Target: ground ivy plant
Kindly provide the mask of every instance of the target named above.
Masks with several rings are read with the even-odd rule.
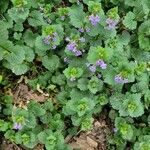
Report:
[[[0,133],[7,139],[19,145],[32,149],[39,144],[43,144],[47,150],[67,150],[71,149],[64,140],[67,135],[75,135],[80,131],[86,131],[92,129],[92,125],[94,121],[94,117],[106,109],[114,128],[111,135],[108,140],[108,149],[112,149],[123,150],[127,148],[135,150],[150,150],[150,110],[150,30],[150,0],[122,0],[118,1],[114,0],[70,0],[66,1],[60,0],[54,0],[50,1],[46,0],[1,0],[0,3],[0,113]],[[31,99],[23,105],[17,104],[9,90],[17,86],[16,79],[21,77],[26,77],[25,83],[33,90],[42,94],[48,93],[48,98],[43,102],[39,102],[35,99]],[[13,78],[15,83],[11,82]]]

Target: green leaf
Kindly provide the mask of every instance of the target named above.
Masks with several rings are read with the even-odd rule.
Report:
[[[13,47],[11,47],[10,52],[6,57],[6,60],[11,64],[9,65],[13,64],[18,65],[16,64],[21,64],[25,59],[25,52],[23,48],[24,47],[22,47],[18,45],[17,45]]]
[[[53,111],[54,109],[54,107],[51,99],[47,99],[49,100],[45,101],[44,105],[43,103],[43,108],[47,111],[48,110],[49,111]]]
[[[140,102],[141,94],[136,94],[128,95],[127,93],[126,97],[127,97],[123,102],[122,109],[119,110],[120,115],[125,116],[127,115],[123,113],[126,112],[127,112],[129,116],[134,117],[138,117],[142,115],[143,113],[144,115],[144,107],[141,101]]]
[[[150,41],[149,34],[150,36],[149,27],[150,20],[146,20],[148,21],[144,21],[140,26],[138,32],[139,30],[139,34],[138,39],[140,48],[146,51],[150,51]]]
[[[35,44],[35,51],[38,55],[42,56],[46,54],[46,51],[50,49],[50,46],[43,43],[43,39],[42,36],[38,36],[36,39]]]
[[[83,25],[83,21],[85,17],[85,14],[83,10],[83,6],[81,4],[79,8],[79,6],[75,6],[69,9],[69,12],[70,22],[73,26],[77,28],[81,28]]]
[[[44,56],[42,59],[42,63],[44,67],[50,71],[52,71],[52,72],[56,70],[59,66],[60,61],[59,63],[59,57],[56,55],[52,55],[50,56]]]
[[[2,21],[0,21],[0,35],[1,39],[6,40],[8,39],[8,33],[7,29],[6,22]]]
[[[25,64],[13,64],[13,62],[10,66],[10,68],[14,74],[19,75],[25,74],[28,70],[30,68]]]
[[[3,76],[1,74],[0,76],[0,84],[1,84],[3,80]]]
[[[18,31],[22,32],[24,29],[22,22],[23,21],[17,21],[15,25],[14,26],[14,31]]]
[[[0,11],[1,15],[3,13],[7,10],[9,4],[9,0],[1,0],[0,3]]]
[[[89,51],[88,54],[87,61],[88,59],[89,63],[96,64],[96,61],[100,60],[100,59],[104,61],[105,61],[109,60],[112,55],[112,53],[111,49],[107,48],[104,48],[100,46],[95,46],[97,47],[91,46]]]
[[[41,132],[37,135],[38,139],[40,142],[40,143],[44,144],[46,140],[47,135],[46,132],[42,131],[44,132]]]
[[[65,79],[66,79],[64,75],[59,73],[54,76],[52,76],[51,81],[55,84],[62,85],[66,84]]]
[[[82,91],[86,91],[88,88],[87,89],[88,79],[84,78],[82,78],[78,80],[78,82],[77,87]]]
[[[23,34],[15,32],[14,35],[14,39],[19,40],[21,39],[22,35]]]
[[[93,123],[94,119],[91,117],[92,118],[88,117],[84,119],[83,118],[81,125],[81,130],[86,131],[92,129],[93,125]]]
[[[35,134],[33,133],[28,134],[30,135],[24,134],[21,136],[23,140],[22,140],[24,145],[29,148],[33,149],[36,145],[37,143],[37,139]]]
[[[102,90],[103,86],[103,82],[95,76],[93,76],[89,81],[87,86],[88,88],[91,92],[91,93],[95,94],[97,92]]]
[[[83,70],[81,68],[77,67],[69,67],[67,68],[63,71],[63,72],[67,79],[70,79],[72,82],[72,78],[73,80],[77,80],[75,79],[81,77],[82,73],[83,75]]]
[[[141,135],[141,137],[140,135],[138,140],[134,145],[134,150],[149,150],[150,148],[150,142],[149,144],[150,139],[150,135]]]
[[[131,125],[127,123],[126,122],[123,118],[119,117],[118,116],[115,120],[115,125],[117,129],[119,129],[120,132],[123,138],[127,140],[131,140],[133,136],[133,132],[134,133]]]
[[[12,48],[14,48],[13,45],[14,44],[10,41],[8,41],[4,40],[4,41],[0,39],[0,60],[2,60],[6,55],[6,58],[8,54],[9,55],[11,51]]]
[[[150,127],[150,114],[147,119],[148,120],[148,124]]]
[[[27,46],[32,47],[35,45],[35,41],[38,34],[34,34],[32,31],[28,30],[27,29],[23,36],[23,38]]]
[[[29,13],[29,9],[27,8],[22,9],[24,10],[19,10],[19,9],[14,7],[14,8],[9,9],[8,12],[9,16],[16,22],[21,21],[22,22],[28,17]]]
[[[135,14],[134,13],[130,11],[130,12],[127,13],[123,21],[124,26],[129,29],[132,30],[136,29],[137,23],[135,20]]]
[[[24,46],[25,54],[25,60],[29,62],[32,62],[35,56],[33,49],[29,48],[31,47]]]
[[[34,101],[30,101],[30,103],[28,103],[28,107],[29,111],[34,112],[32,113],[36,116],[41,116],[45,114],[46,112],[42,107],[41,109],[41,105],[38,103]]]
[[[32,11],[30,14],[30,18],[28,18],[28,21],[30,25],[35,27],[45,25],[46,24],[43,17],[42,13],[36,10]]]
[[[36,118],[33,113],[29,112],[28,115],[28,117],[26,119],[25,126],[27,126],[29,128],[35,128],[37,124],[37,122]]]
[[[5,121],[0,119],[0,131],[4,131],[3,132],[8,130],[10,126],[10,123],[6,122]]]

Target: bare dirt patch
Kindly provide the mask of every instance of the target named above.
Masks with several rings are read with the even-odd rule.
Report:
[[[101,114],[99,119],[95,119],[93,126],[93,129],[91,131],[80,133],[81,134],[77,137],[74,137],[72,141],[71,143],[70,141],[70,145],[73,149],[88,150],[107,150],[107,138],[111,133],[111,124],[106,120],[106,116]]]

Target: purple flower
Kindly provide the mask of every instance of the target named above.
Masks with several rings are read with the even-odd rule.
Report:
[[[90,32],[90,28],[86,28],[86,32]]]
[[[82,54],[82,52],[78,50],[76,50],[75,53],[76,56],[81,56]]]
[[[84,32],[84,28],[79,28],[78,31],[82,33]]]
[[[79,40],[83,43],[85,42],[85,38],[83,37],[82,36]]]
[[[63,22],[65,20],[65,16],[61,16],[60,18]]]
[[[118,22],[119,21],[114,20],[110,18],[107,18],[106,21],[107,25],[107,29],[110,30],[115,29]]]
[[[96,63],[96,65],[101,67],[102,69],[106,69],[107,68],[107,64],[103,62],[105,61],[102,60],[98,60]]]
[[[19,123],[16,123],[16,121],[13,126],[13,129],[20,130],[24,127]]]
[[[128,79],[124,78],[120,75],[119,74],[115,76],[114,80],[118,83],[128,83]]]
[[[96,26],[100,21],[100,17],[98,15],[94,16],[93,14],[89,16],[89,20],[93,26]]]
[[[55,36],[57,36],[57,33],[55,32],[52,34]]]
[[[122,83],[122,77],[120,75],[116,75],[114,79],[117,83]]]
[[[115,133],[119,130],[117,128],[113,128],[113,132]]]
[[[76,48],[76,43],[75,42],[71,42],[67,45],[67,49],[70,51],[74,51]]]
[[[54,45],[53,44],[52,49],[56,49],[56,47],[58,46]]]
[[[96,72],[96,66],[94,65],[90,65],[89,68],[90,71],[94,73]]]
[[[48,45],[50,44],[50,42],[51,36],[49,35],[45,37],[44,36],[43,42]]]
[[[55,37],[53,37],[52,40],[54,42],[56,42],[57,38]]]

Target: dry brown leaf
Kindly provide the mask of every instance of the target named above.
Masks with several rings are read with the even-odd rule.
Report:
[[[99,144],[88,136],[87,137],[87,143],[92,147],[96,148],[98,145]]]

